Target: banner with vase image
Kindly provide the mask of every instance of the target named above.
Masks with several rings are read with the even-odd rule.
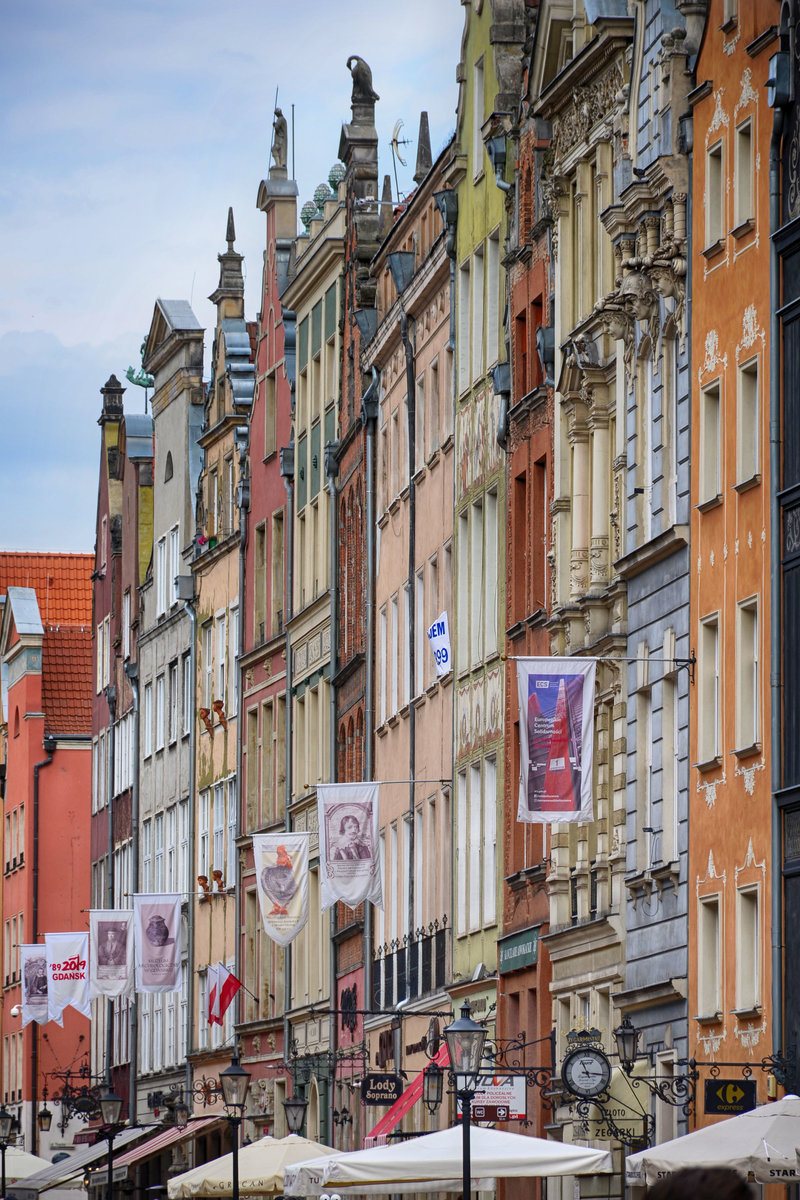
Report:
[[[593,798],[592,794],[595,660],[568,657],[520,658],[516,661],[518,685],[520,744],[520,785],[517,820],[530,823],[587,822],[593,820]]]
[[[134,923],[135,985],[137,993],[168,993],[181,990],[181,894],[134,894]]]
[[[126,995],[132,991],[134,963],[133,910],[90,910],[90,971],[89,986],[91,999],[99,996],[116,997]]]
[[[265,933],[280,946],[288,946],[306,925],[308,918],[308,871],[310,834],[306,832],[279,832],[252,836],[254,861],[263,928]]]
[[[367,900],[377,907],[383,908],[382,867],[379,851],[378,782],[363,783],[321,784],[317,785],[321,882],[321,907],[324,912],[339,899],[352,908]]]
[[[44,944],[36,944],[26,945],[22,944],[18,946],[19,954],[22,990],[22,1028],[32,1021],[45,1025],[50,1019],[48,1000],[48,974],[46,949]],[[54,1018],[57,1024],[63,1025],[63,1017]]]

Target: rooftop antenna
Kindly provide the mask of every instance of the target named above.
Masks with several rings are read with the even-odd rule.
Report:
[[[391,140],[391,147],[393,159],[393,167],[395,182],[395,189],[399,202],[401,198],[397,173],[397,163],[398,161],[404,168],[407,164],[400,151],[400,147],[410,144],[409,139],[400,139],[400,133],[403,127],[404,123],[402,119],[398,119],[393,129]]]

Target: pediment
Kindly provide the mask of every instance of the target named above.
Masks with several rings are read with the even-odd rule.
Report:
[[[534,103],[572,58],[573,33],[573,5],[571,0],[556,0],[556,2],[541,5],[536,37],[529,75],[528,100]]]
[[[159,301],[156,301],[153,316],[147,338],[142,362],[147,362],[167,339],[173,330]]]

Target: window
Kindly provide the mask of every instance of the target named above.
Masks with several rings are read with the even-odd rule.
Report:
[[[721,1011],[720,980],[720,899],[718,895],[700,898],[698,917],[698,1016],[709,1017]]]
[[[759,679],[758,608],[756,599],[750,599],[739,604],[737,609],[738,621],[737,651],[738,669],[737,692],[737,727],[736,742],[737,748],[744,749],[757,745],[759,738]]]
[[[237,833],[237,792],[235,775],[227,779],[227,859],[225,877],[227,887],[232,888],[236,886],[237,866],[236,841]]]
[[[165,678],[162,673],[156,680],[155,723],[155,746],[157,751],[163,749],[165,744]]]
[[[756,887],[737,889],[737,926],[736,981],[736,1009],[741,1010],[753,1010],[761,1001],[760,979],[760,942],[759,893]]]
[[[753,191],[753,151],[752,122],[748,119],[735,129],[735,170],[734,193],[734,223],[737,228],[754,218]]]
[[[415,602],[415,629],[416,633],[415,656],[415,672],[414,691],[415,695],[419,695],[423,692],[425,685],[426,645],[426,619],[424,577],[424,568],[420,568],[416,574],[415,585],[416,589]]]
[[[282,634],[284,629],[284,593],[285,587],[284,578],[285,574],[284,561],[284,517],[283,510],[273,514],[272,524],[271,593],[272,617],[272,632],[273,636]]]
[[[152,870],[152,820],[144,820],[141,827],[141,853],[142,857],[141,890],[145,893],[153,891]]]
[[[216,539],[219,532],[218,520],[219,504],[219,488],[218,471],[215,469],[209,472],[207,500],[208,512],[208,537]]]
[[[183,735],[188,735],[191,730],[191,724],[193,716],[194,702],[192,691],[191,666],[191,654],[185,654],[182,660],[182,717],[181,726]]]
[[[161,615],[166,611],[167,603],[167,545],[166,538],[162,537],[157,541],[156,566],[156,585],[157,615]]]
[[[231,653],[229,657],[230,677],[228,687],[228,706],[227,710],[228,716],[234,716],[238,710],[239,675],[238,660],[239,625],[239,614],[238,605],[230,608],[229,640]]]
[[[390,660],[390,698],[389,709],[390,715],[398,712],[398,700],[399,692],[398,688],[399,654],[399,605],[397,593],[391,599],[391,629]]]
[[[468,596],[470,632],[470,649],[471,661],[473,665],[480,661],[482,652],[482,630],[483,620],[488,620],[488,613],[483,613],[483,504],[480,500],[471,505],[470,555],[470,567],[469,576],[470,584]]]
[[[652,695],[649,688],[643,687],[636,693],[636,805],[637,813],[636,842],[636,870],[641,871],[649,869],[652,864],[651,848],[653,844],[652,786]]]
[[[458,385],[460,394],[465,392],[470,385],[470,263],[468,259],[461,267],[459,271],[458,304],[458,338],[457,342],[458,360]]]
[[[487,317],[486,340],[486,367],[494,365],[499,359],[500,299],[500,277],[499,273],[500,255],[499,231],[493,231],[487,242],[487,288],[486,307]]]
[[[485,81],[484,62],[482,58],[473,65],[473,178],[477,178],[483,174],[485,149],[483,144],[481,128],[485,118]]]
[[[164,887],[164,812],[155,815],[153,822],[153,861],[154,865],[153,876],[154,891],[161,892]]]
[[[379,621],[379,637],[378,641],[380,662],[379,664],[380,674],[379,697],[378,701],[379,709],[379,725],[385,723],[387,716],[388,679],[387,666],[387,639],[388,635],[387,622],[387,610],[385,604],[380,608]]]
[[[483,925],[487,926],[496,923],[497,862],[497,829],[496,825],[497,807],[497,766],[495,757],[488,757],[484,764],[483,817],[482,843],[483,865],[481,876],[483,883]]]
[[[210,710],[213,702],[212,689],[213,676],[212,665],[212,625],[210,621],[203,626],[202,636],[203,640],[203,698],[202,703],[204,707]]]
[[[169,566],[168,592],[170,607],[178,601],[178,593],[177,580],[180,570],[179,529],[177,525],[169,531]]]
[[[223,466],[224,470],[224,532],[226,536],[234,531],[235,512],[236,508],[235,499],[235,478],[233,456],[225,457]]]
[[[476,249],[473,260],[472,284],[471,355],[471,375],[473,382],[481,376],[484,366],[484,254],[483,245]]]
[[[127,661],[130,657],[131,647],[131,594],[129,589],[123,593],[122,602],[121,620],[122,648],[123,659]]]
[[[262,523],[256,527],[254,545],[254,643],[259,646],[265,639],[266,587],[266,526]]]
[[[725,235],[724,201],[725,197],[724,162],[723,145],[720,140],[706,152],[706,247],[710,249],[722,241]]]
[[[720,755],[720,674],[719,651],[719,614],[712,614],[700,622],[699,698],[698,727],[698,756],[701,763],[711,762]]]
[[[485,567],[483,571],[484,593],[482,609],[485,625],[485,637],[484,656],[488,658],[497,652],[498,599],[497,594],[497,584],[499,575],[498,556],[498,500],[496,491],[489,491],[486,496],[486,524]]]
[[[173,662],[169,667],[169,695],[168,726],[168,739],[170,744],[176,741],[178,733],[178,713],[179,701],[178,662]]]
[[[265,421],[264,434],[265,438],[264,451],[265,459],[275,452],[277,443],[276,434],[276,378],[274,372],[264,378],[264,407]]]
[[[701,399],[701,422],[700,439],[701,443],[700,464],[700,487],[699,496],[701,505],[715,501],[721,494],[721,422],[720,381],[718,380],[703,389]]]
[[[679,723],[678,718],[678,690],[675,676],[667,676],[662,683],[661,718],[661,839],[653,857],[655,861],[671,862],[676,861],[678,852],[677,823],[679,809],[678,804],[678,760],[680,752],[678,738]]]
[[[459,771],[457,776],[456,841],[456,932],[460,937],[466,933],[467,907],[467,784],[466,771]]]
[[[416,384],[415,415],[415,460],[412,466],[413,473],[424,465],[426,457],[425,431],[426,427],[426,404],[424,375],[420,375],[417,379]]]
[[[222,700],[223,710],[225,708],[227,673],[226,650],[226,615],[219,615],[216,621],[216,666],[215,699]]]
[[[758,360],[754,360],[738,368],[738,411],[737,430],[738,434],[737,479],[740,484],[753,479],[759,474],[760,464],[759,433],[759,381]]]
[[[151,755],[153,750],[153,688],[151,683],[146,683],[143,692],[142,718],[143,728],[143,753],[145,758]]]
[[[165,878],[165,891],[170,892],[176,892],[178,885],[177,860],[178,852],[177,829],[177,813],[176,806],[172,805],[166,812],[166,842],[165,853],[166,857]]]
[[[179,850],[178,865],[177,890],[183,894],[188,893],[189,867],[189,851],[188,828],[189,813],[188,809],[189,803],[188,799],[184,799],[179,802],[177,816],[178,824],[177,837]]]
[[[197,870],[199,875],[204,876],[209,880],[211,876],[210,857],[210,793],[207,788],[199,794],[198,858]]]
[[[402,645],[403,668],[402,672],[403,688],[403,705],[407,706],[410,701],[411,682],[410,675],[410,587],[407,581],[403,586],[403,612]]]
[[[105,655],[104,627],[104,623],[100,622],[96,627],[96,691],[98,694],[102,691],[103,685],[104,659]]]
[[[458,668],[463,669],[467,668],[470,660],[469,629],[469,620],[470,616],[469,603],[469,518],[468,509],[458,514],[458,562],[457,566],[458,580],[457,603],[458,603],[457,640]]]
[[[213,818],[213,851],[212,870],[219,870],[224,872],[225,866],[225,787],[224,783],[220,782],[214,785]]]

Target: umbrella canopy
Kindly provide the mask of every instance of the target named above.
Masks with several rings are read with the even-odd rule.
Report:
[[[293,1134],[279,1140],[267,1136],[239,1150],[239,1190],[241,1195],[256,1195],[283,1192],[284,1169],[288,1164],[335,1154],[333,1149],[311,1140]],[[168,1200],[188,1200],[192,1197],[231,1197],[233,1193],[232,1182],[232,1154],[228,1153],[217,1159],[170,1179],[168,1183]]]
[[[652,1183],[662,1175],[687,1167],[730,1166],[746,1178],[751,1172],[759,1183],[788,1183],[800,1179],[795,1149],[800,1145],[800,1097],[789,1095],[779,1100],[629,1156],[626,1161],[627,1182],[635,1184]]]
[[[52,1164],[47,1160],[12,1146],[7,1149],[5,1157],[5,1169],[7,1182],[29,1177],[50,1166]]]
[[[324,1190],[350,1188],[371,1193],[390,1193],[432,1191],[462,1191],[462,1133],[461,1127],[457,1126],[394,1144],[350,1153],[338,1154],[326,1160],[298,1164],[285,1171],[284,1192],[288,1195],[318,1195]],[[556,1176],[611,1171],[611,1156],[604,1151],[474,1126],[470,1130],[473,1186],[481,1190],[493,1188],[496,1177]]]

